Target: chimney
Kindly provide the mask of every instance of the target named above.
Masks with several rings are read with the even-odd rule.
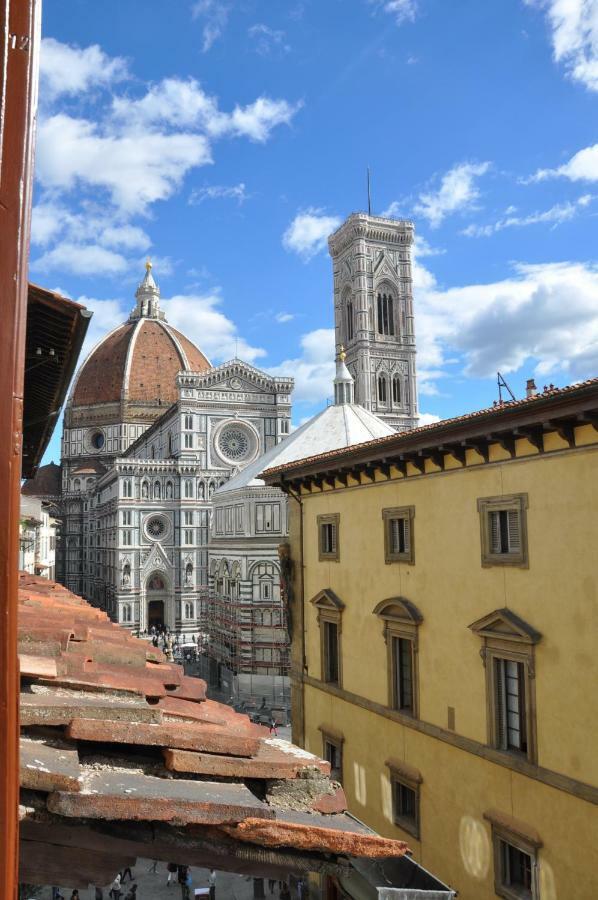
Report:
[[[530,398],[536,394],[537,392],[535,381],[532,377],[526,381],[526,398]]]

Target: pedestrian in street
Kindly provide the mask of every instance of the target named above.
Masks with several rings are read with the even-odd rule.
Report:
[[[170,887],[170,884],[178,870],[178,867],[176,863],[169,862],[167,865],[168,876],[167,879],[167,887]]]
[[[80,900],[80,897],[78,889],[74,889],[71,894],[71,896],[70,900]]]
[[[209,896],[210,900],[215,900],[216,892],[216,870],[212,869],[211,868],[208,881],[209,885]]]
[[[135,882],[130,888],[125,898],[125,900],[137,900],[138,897],[137,892],[137,885]]]
[[[280,891],[280,900],[291,900],[291,895],[289,886],[287,882],[283,882]]]
[[[124,885],[126,879],[127,873],[129,877],[129,881],[133,881],[133,876],[130,867],[127,866],[123,871],[121,879],[121,883]]]
[[[190,887],[191,889],[192,879],[191,874],[188,866],[183,865],[178,867],[178,881],[181,887],[181,894],[182,900],[191,900]]]
[[[268,881],[268,889],[270,894],[274,894],[275,889],[276,885],[276,879],[269,878]]]
[[[278,736],[277,728],[277,724],[273,716],[271,716],[270,721],[269,728],[269,732],[270,734],[274,734],[274,736]]]
[[[104,900],[103,890],[101,887],[97,886],[95,888],[95,900]]]
[[[122,895],[121,886],[121,876],[119,872],[115,878],[113,882],[109,893],[109,897],[113,900],[120,900]]]
[[[64,895],[61,894],[59,887],[53,886],[52,889],[52,900],[64,900]]]
[[[148,872],[155,874],[157,873],[158,861],[159,860],[154,860],[148,870]]]

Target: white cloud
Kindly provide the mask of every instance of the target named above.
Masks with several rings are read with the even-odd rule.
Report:
[[[40,122],[38,133],[38,147],[36,157],[36,175],[43,188],[68,192],[80,186],[89,186],[108,191],[114,205],[129,213],[144,213],[149,204],[170,197],[180,185],[188,169],[212,162],[209,143],[203,135],[187,134],[165,134],[148,132],[106,133],[95,122],[73,118],[61,112]]]
[[[475,179],[485,174],[491,165],[488,161],[481,163],[461,163],[456,165],[443,176],[438,190],[421,193],[418,202],[413,209],[415,213],[427,219],[433,228],[439,226],[445,217],[453,213],[473,208],[479,196],[479,189],[475,183]]]
[[[244,182],[237,185],[232,186],[212,185],[194,189],[191,193],[188,202],[192,205],[198,205],[207,199],[235,199],[240,205],[250,197],[246,190]]]
[[[289,251],[297,252],[306,262],[315,255],[325,249],[328,237],[339,227],[341,220],[338,216],[326,215],[322,209],[311,207],[298,213],[288,227],[283,236],[283,246]]]
[[[65,271],[80,275],[87,275],[92,277],[98,275],[118,275],[128,270],[128,260],[122,255],[106,248],[94,244],[87,245],[63,241],[34,261],[32,267],[40,272],[57,271]]]
[[[84,92],[98,86],[104,87],[129,77],[126,60],[118,57],[109,58],[98,45],[92,45],[82,49],[78,47],[62,43],[52,38],[44,38],[41,43],[40,66],[41,98],[53,100],[61,95],[72,95]]]
[[[289,124],[294,116],[303,106],[302,101],[292,104],[285,100],[273,100],[267,97],[261,97],[245,107],[236,106],[228,118],[224,133],[229,132],[235,136],[243,136],[257,142],[263,143],[268,139],[273,128],[281,124]]]
[[[284,312],[280,312],[275,315],[275,321],[280,324],[284,324],[290,322],[296,318],[295,314],[288,313]]]
[[[598,0],[524,0],[528,5],[544,9],[552,32],[552,44],[555,61],[563,64],[568,75],[574,80],[579,82],[592,91],[598,91]]]
[[[524,216],[509,214],[510,208],[504,217],[493,223],[483,225],[471,224],[461,232],[464,236],[475,237],[486,237],[504,229],[514,227],[523,227],[538,224],[550,224],[554,227],[563,222],[573,219],[580,211],[588,207],[594,198],[592,194],[584,194],[574,201],[555,205],[546,210],[532,213]]]
[[[592,182],[598,180],[598,143],[578,151],[567,163],[553,169],[541,169],[525,181],[530,182],[541,181],[553,178],[564,177],[572,181],[587,181]]]
[[[290,51],[290,47],[286,42],[286,33],[282,30],[274,29],[262,23],[259,23],[252,26],[248,29],[248,34],[250,38],[254,43],[254,49],[259,55],[267,56],[275,52],[286,54]]]
[[[406,22],[411,22],[415,20],[418,10],[418,0],[369,0],[369,2],[379,8],[386,13],[391,15],[395,18],[397,25],[401,25]]]
[[[570,379],[587,377],[598,372],[598,268],[580,263],[550,263],[539,265],[517,264],[511,277],[496,282],[441,289],[429,271],[424,278],[418,273],[419,286],[416,291],[418,358],[418,382],[422,394],[438,393],[438,380],[447,378],[457,364],[459,373],[477,377],[491,377],[499,370],[505,374],[518,370],[524,365],[540,377],[559,370]]]
[[[161,301],[161,306],[165,311],[168,322],[179,329],[203,351],[212,362],[220,362],[237,356],[250,362],[267,355],[264,349],[250,345],[238,334],[235,324],[218,308],[222,303],[222,299],[216,291],[209,294],[195,294],[177,295]]]
[[[228,21],[230,10],[228,5],[217,0],[198,0],[192,7],[192,18],[201,18],[204,22],[202,34],[203,42],[201,51],[205,53],[209,51],[217,39],[221,36],[225,29]]]
[[[157,84],[151,86],[145,95],[138,99],[120,97],[113,100],[113,114],[118,123],[129,128],[135,126],[154,129],[158,125],[197,130],[212,139],[227,137],[246,137],[257,142],[266,142],[275,126],[289,124],[296,113],[302,106],[301,102],[294,104],[284,100],[262,96],[244,107],[238,105],[229,113],[220,111],[217,99],[207,94],[196,79],[167,78]]]
[[[32,268],[47,271],[60,268],[66,271],[90,276],[118,274],[131,264],[131,260],[126,260],[122,254],[131,251],[146,251],[151,244],[150,238],[142,228],[119,220],[110,210],[88,208],[82,213],[71,212],[62,204],[45,197],[33,209],[31,236],[32,244],[46,248],[51,244],[56,245],[40,257],[32,260]]]
[[[318,329],[301,336],[301,342],[302,353],[300,357],[283,361],[280,365],[273,367],[268,367],[267,371],[273,375],[292,376],[295,380],[295,388],[293,394],[293,402],[304,402],[323,403],[333,392],[333,381],[335,373],[335,338],[334,329]]]

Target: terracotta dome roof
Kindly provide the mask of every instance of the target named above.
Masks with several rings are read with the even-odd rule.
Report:
[[[181,370],[204,372],[211,368],[210,362],[198,348],[182,334],[165,322],[164,315],[159,308],[159,291],[151,274],[151,265],[148,264],[146,275],[136,292],[137,305],[129,320],[108,334],[93,350],[80,369],[71,393],[71,406],[89,406],[122,401],[168,405],[177,400],[176,376]]]
[[[34,478],[27,479],[22,487],[22,494],[39,497],[54,497],[60,495],[61,491],[61,467],[53,462],[39,468]]]

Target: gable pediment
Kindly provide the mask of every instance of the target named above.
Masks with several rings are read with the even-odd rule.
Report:
[[[399,597],[386,599],[377,604],[373,611],[374,614],[386,621],[390,621],[407,623],[411,625],[419,625],[423,620],[423,616],[415,604],[405,598]]]
[[[327,588],[322,590],[312,598],[310,602],[316,607],[321,610],[325,610],[339,612],[345,608],[345,604],[340,599],[331,589]]]
[[[149,571],[153,569],[158,570],[165,570],[171,567],[171,563],[166,553],[160,545],[155,543],[142,561],[142,565],[143,571]]]
[[[528,623],[509,609],[503,608],[494,611],[476,621],[469,626],[473,632],[481,637],[515,641],[520,643],[535,644],[541,639],[541,634]]]
[[[220,366],[201,376],[197,381],[197,387],[203,390],[219,390],[238,391],[262,393],[267,392],[277,392],[277,379],[239,360],[235,360]]]

